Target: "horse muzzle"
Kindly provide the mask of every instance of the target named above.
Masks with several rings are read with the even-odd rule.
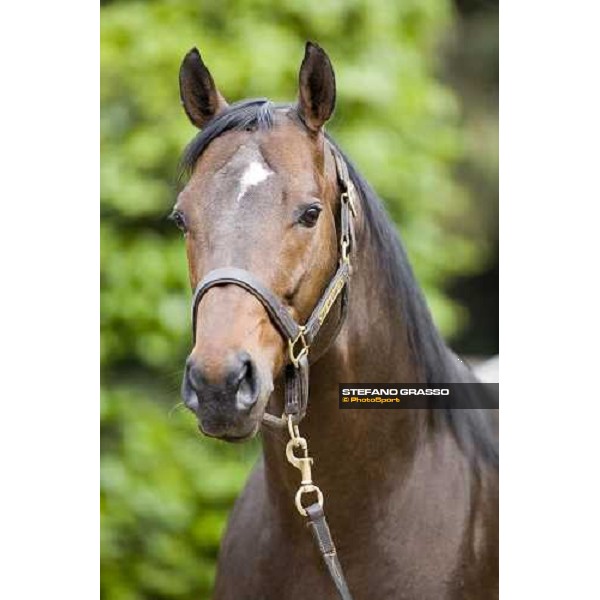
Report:
[[[229,356],[216,379],[202,363],[192,355],[187,359],[182,385],[182,395],[185,405],[196,414],[201,431],[208,436],[220,438],[229,441],[240,441],[254,436],[259,427],[266,402],[273,388],[272,380],[260,373],[259,368],[248,352],[240,351]]]

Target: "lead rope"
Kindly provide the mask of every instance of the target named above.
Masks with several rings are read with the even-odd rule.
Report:
[[[322,491],[312,482],[312,470],[313,458],[309,456],[307,440],[300,435],[298,425],[293,423],[292,416],[288,415],[287,421],[290,438],[286,446],[286,455],[288,462],[301,471],[301,482],[295,496],[295,505],[300,514],[308,519],[307,526],[311,528],[317,546],[330,575],[342,600],[352,600],[343,572],[325,515],[323,510],[324,498]],[[302,495],[315,492],[318,500],[305,508],[302,504]],[[299,457],[294,454],[295,449],[299,449],[302,455]]]

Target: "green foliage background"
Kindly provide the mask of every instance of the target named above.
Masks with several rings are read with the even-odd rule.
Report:
[[[182,55],[197,44],[223,94],[230,100],[260,96],[283,102],[295,99],[297,74],[306,39],[317,41],[329,52],[337,72],[338,106],[329,129],[382,196],[399,227],[439,327],[450,338],[460,332],[467,314],[444,294],[447,281],[484,268],[490,252],[488,241],[480,232],[473,201],[452,175],[466,150],[457,97],[434,76],[439,69],[439,43],[452,23],[453,9],[448,0],[287,0],[283,3],[263,0],[180,0],[103,2],[101,13],[101,59],[102,223],[101,227],[102,357],[102,598],[113,600],[209,598],[217,549],[228,510],[256,456],[257,444],[232,447],[198,437],[194,420],[178,404],[179,376],[189,343],[189,292],[183,243],[166,219],[176,193],[175,176],[179,153],[195,133],[179,106],[177,75]]]

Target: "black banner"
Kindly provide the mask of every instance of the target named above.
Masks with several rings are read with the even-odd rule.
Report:
[[[339,383],[339,409],[449,409],[472,409],[476,408],[491,409],[498,409],[499,401],[499,384],[467,383],[437,384],[364,383]]]

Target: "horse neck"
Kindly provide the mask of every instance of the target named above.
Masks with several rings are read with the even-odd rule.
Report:
[[[410,473],[413,460],[422,441],[427,419],[426,410],[339,410],[338,405],[338,382],[400,382],[417,382],[423,380],[412,355],[399,298],[385,292],[385,287],[379,280],[382,270],[374,251],[363,245],[354,260],[348,314],[344,325],[331,349],[310,370],[310,394],[307,415],[300,425],[301,434],[307,439],[310,453],[315,462],[313,472],[315,483],[337,495],[339,508],[346,497],[348,506],[356,507],[357,497],[366,503],[373,494],[381,495],[388,484],[396,486],[403,473]],[[266,432],[263,436],[267,483],[272,495],[283,500],[287,512],[290,495],[299,486],[300,474],[285,459],[286,432]]]

